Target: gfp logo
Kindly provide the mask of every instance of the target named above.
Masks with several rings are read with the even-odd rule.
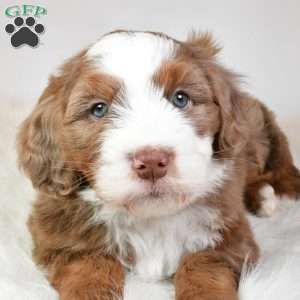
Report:
[[[12,46],[16,48],[22,45],[27,45],[32,47],[36,47],[39,43],[39,35],[45,31],[45,26],[36,21],[36,19],[47,14],[47,10],[41,6],[27,5],[16,5],[6,8],[5,13],[6,16],[14,19],[12,23],[10,23],[5,26],[5,31],[12,37],[10,38]]]

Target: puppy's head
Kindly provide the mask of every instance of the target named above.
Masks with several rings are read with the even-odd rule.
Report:
[[[231,158],[236,154],[243,139],[242,120],[240,109],[240,94],[235,84],[236,76],[218,65],[215,61],[215,56],[219,50],[208,35],[194,35],[185,42],[179,42],[161,34],[142,32],[115,32],[102,37],[99,41],[70,60],[64,65],[59,74],[51,78],[48,86],[31,115],[24,123],[19,136],[19,155],[21,165],[30,177],[35,187],[49,192],[67,195],[78,191],[83,183],[88,184],[95,191],[100,202],[108,206],[125,209],[134,215],[145,216],[156,216],[171,213],[193,202],[210,194],[216,193],[230,172],[230,166],[227,159],[221,159],[224,153]]]

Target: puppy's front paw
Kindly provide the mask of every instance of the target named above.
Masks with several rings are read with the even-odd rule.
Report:
[[[183,258],[177,271],[175,277],[175,288],[176,300],[238,300],[236,288],[236,276],[233,271],[229,268],[220,256],[212,251],[206,251],[202,252],[190,254]]]
[[[124,282],[124,271],[122,265],[118,261],[111,257],[95,255],[90,255],[81,258],[81,259],[74,261],[60,268],[58,268],[56,273],[52,280],[52,284],[58,291],[60,296],[60,300],[118,300],[122,299]]]

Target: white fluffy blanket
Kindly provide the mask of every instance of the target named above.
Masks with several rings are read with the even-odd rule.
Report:
[[[17,126],[31,108],[24,106],[20,109],[15,106],[2,104],[0,115],[0,238],[0,300],[57,300],[58,296],[48,283],[42,272],[37,269],[31,259],[31,239],[25,223],[30,210],[31,202],[34,198],[34,193],[28,181],[18,172],[15,161],[14,140]],[[275,216],[271,218],[261,219],[250,217],[252,226],[262,250],[262,258],[256,269],[244,275],[241,281],[239,292],[241,300],[300,300],[300,201],[296,203],[283,200]],[[174,299],[173,287],[165,283],[145,283],[130,275],[127,279],[125,290],[125,300],[169,300]],[[297,135],[296,124],[300,130],[300,123],[289,123],[286,129],[291,141],[295,140],[293,144],[295,154],[300,153],[300,148],[297,144]]]

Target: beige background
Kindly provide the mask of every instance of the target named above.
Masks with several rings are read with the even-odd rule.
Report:
[[[246,88],[259,97],[276,111],[280,118],[298,118],[300,110],[300,0],[250,0],[246,1],[230,0],[184,1],[142,0],[120,1],[113,0],[99,1],[25,1],[26,4],[38,4],[47,8],[48,15],[38,20],[46,26],[46,31],[41,37],[41,45],[35,49],[25,46],[15,50],[10,44],[9,37],[4,30],[5,25],[11,20],[4,15],[5,8],[18,3],[17,1],[0,0],[1,13],[0,18],[0,101],[17,102],[27,106],[37,99],[47,81],[47,77],[59,66],[62,61],[97,39],[105,32],[120,28],[162,31],[180,39],[184,39],[187,33],[192,29],[210,30],[225,48],[220,61],[246,75]]]

